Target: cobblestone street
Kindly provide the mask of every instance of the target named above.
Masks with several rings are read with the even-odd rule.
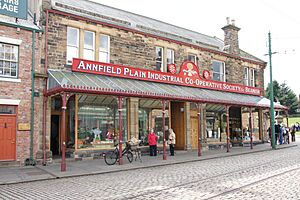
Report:
[[[1,199],[300,199],[300,194],[299,190],[300,184],[300,151],[299,147],[294,147],[273,151],[269,151],[230,157],[194,162],[127,171],[87,176],[41,181],[0,186]]]

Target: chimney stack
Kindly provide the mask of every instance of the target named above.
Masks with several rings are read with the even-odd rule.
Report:
[[[224,31],[224,46],[229,46],[229,51],[228,53],[236,55],[239,55],[240,51],[239,48],[238,31],[241,29],[235,26],[235,21],[236,20],[232,19],[230,24],[230,19],[228,16],[226,19],[228,24],[221,29]]]

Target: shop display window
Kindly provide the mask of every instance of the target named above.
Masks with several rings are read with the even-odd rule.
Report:
[[[113,148],[115,142],[119,141],[119,115],[117,102],[116,98],[103,96],[94,96],[90,97],[91,101],[90,102],[84,101],[84,96],[79,96],[78,109],[78,119],[77,142],[77,148],[80,149],[89,148],[93,148],[102,149]],[[126,101],[123,101],[122,116],[122,122],[123,126],[122,131],[122,141],[127,141],[127,129],[126,106]]]
[[[146,145],[148,145],[147,137],[149,132],[149,130],[153,128],[155,133],[158,137],[157,142],[157,144],[163,144],[163,127],[162,108],[161,101],[148,99],[141,99],[139,102],[139,140],[141,140],[141,144]],[[169,122],[169,112],[168,103],[165,109],[165,127],[166,137],[168,136]]]

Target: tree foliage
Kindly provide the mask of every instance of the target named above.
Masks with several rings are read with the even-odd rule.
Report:
[[[273,86],[274,102],[279,102],[280,104],[285,106],[289,108],[288,113],[291,114],[295,114],[298,107],[298,102],[297,95],[288,87],[286,83],[279,84],[275,79],[273,82]],[[269,86],[270,86],[269,84],[265,92],[265,97],[268,98],[270,97],[270,91]]]

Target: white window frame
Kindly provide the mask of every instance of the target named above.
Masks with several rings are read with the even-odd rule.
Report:
[[[162,72],[163,72],[164,60],[164,48],[159,46],[156,46],[155,49],[155,56],[156,66],[156,70],[158,70]],[[157,55],[157,50],[160,49],[161,51],[161,56],[159,61]],[[160,69],[158,69],[158,65],[156,64],[160,63]]]
[[[244,85],[249,86],[249,68],[248,67],[244,67]]]
[[[174,50],[172,49],[167,49],[167,65],[170,64],[174,64]]]
[[[102,34],[100,34],[99,37],[99,61],[101,62],[110,63],[110,36]],[[107,43],[107,48],[105,49],[106,48],[101,48],[101,37],[107,37],[108,45]],[[105,53],[106,57],[105,59],[102,59],[103,56],[100,55],[104,55]]]
[[[95,32],[91,31],[89,31],[85,30],[84,33],[84,41],[83,54],[83,58],[89,60],[95,60]],[[85,43],[85,34],[88,33],[92,33],[92,37],[93,41],[92,40],[92,45],[91,47]],[[92,55],[91,53],[92,57],[91,58],[86,56],[85,53],[86,55],[88,51],[89,52],[92,51]]]
[[[221,61],[215,60],[212,61],[212,66],[213,76],[212,74],[213,80],[224,82],[225,82],[226,78],[226,76],[224,75],[226,75],[225,71],[226,73],[225,69],[226,71],[225,63]],[[221,72],[215,72],[213,66],[214,62],[220,63],[222,68],[223,73],[222,74],[220,69],[218,70]],[[222,81],[221,78],[218,80],[214,79],[214,74],[219,74],[219,77],[223,76],[223,77]]]
[[[255,69],[251,68],[249,68],[249,86],[255,87]]]
[[[19,45],[6,43],[0,42],[3,47],[3,58],[0,57],[0,62],[2,63],[2,67],[0,69],[0,77],[2,78],[17,79],[19,74],[18,75],[19,69],[19,63],[20,59],[19,58],[19,54],[20,50]],[[9,55],[16,54],[15,59],[9,58],[7,59],[5,54],[7,53],[11,54]],[[9,71],[10,75],[6,75],[5,74],[5,70],[7,63],[9,66]],[[12,73],[12,66],[13,62],[15,65],[15,75],[13,76],[11,75]],[[6,51],[6,47],[7,49],[9,46],[9,52]],[[16,51],[16,52],[14,51],[15,49]],[[11,49],[12,48],[14,49]]]
[[[255,87],[255,70],[254,68],[244,67],[244,85],[249,86]]]
[[[78,55],[75,56],[77,59],[79,56],[79,50],[80,52],[79,45],[79,40],[80,40],[79,36],[79,32],[80,32],[78,28],[71,27],[67,27],[67,50],[66,61],[67,65],[71,65],[72,64],[72,58],[70,61],[68,58],[73,55],[73,54],[69,53],[71,52],[71,49],[76,49],[77,51],[77,53],[74,53]],[[68,39],[69,38],[68,35],[69,29],[72,29],[77,31],[77,40],[75,45],[71,44],[69,44]],[[70,56],[67,55],[71,54],[70,55]],[[74,56],[72,57],[73,58]]]
[[[188,61],[190,61],[194,63],[196,65],[197,60],[196,62],[196,60],[197,56],[193,54],[188,54]],[[192,58],[194,59],[190,59],[190,57]]]

